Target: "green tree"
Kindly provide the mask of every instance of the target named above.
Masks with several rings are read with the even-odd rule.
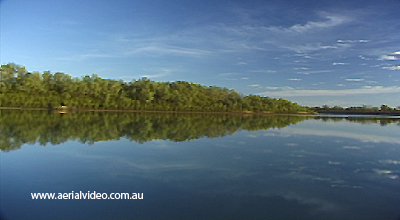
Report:
[[[103,79],[96,75],[87,75],[81,78],[72,78],[67,74],[60,72],[53,74],[49,71],[45,71],[41,74],[37,72],[31,73],[27,72],[24,67],[11,63],[1,66],[1,86],[0,105],[8,107],[57,107],[65,105],[79,109],[115,109],[148,110],[203,111],[242,111],[265,112],[283,112],[312,111],[307,108],[288,101],[255,95],[243,96],[233,90],[216,86],[205,86],[183,81],[169,82],[155,82],[146,78],[134,80],[128,83],[121,80]]]

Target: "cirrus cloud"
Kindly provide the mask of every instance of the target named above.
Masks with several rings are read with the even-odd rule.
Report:
[[[325,21],[320,21],[314,22],[316,21],[310,21],[303,25],[302,24],[298,24],[294,25],[287,29],[285,29],[286,31],[298,33],[304,33],[313,30],[327,28],[333,27],[344,23],[348,21],[349,20],[348,18],[344,16],[334,15],[325,15],[324,17]]]
[[[400,70],[400,65],[396,66],[392,66],[386,67],[382,67],[383,69],[392,70]]]
[[[377,60],[399,60],[399,58],[395,56],[389,55],[383,55]]]
[[[331,65],[349,65],[349,63],[339,62],[335,62]]]
[[[259,94],[262,95],[274,97],[298,97],[321,96],[343,96],[350,95],[371,94],[394,93],[400,93],[400,86],[390,86],[386,87],[382,86],[366,86],[356,89],[334,90],[302,90],[294,89],[278,91],[267,91]]]
[[[344,80],[347,80],[345,81],[358,82],[363,81],[366,79],[353,78],[349,78]]]

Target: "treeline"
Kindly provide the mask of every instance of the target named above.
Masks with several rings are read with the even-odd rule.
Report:
[[[56,145],[72,140],[88,144],[92,144],[99,141],[116,140],[122,138],[141,143],[157,139],[167,140],[178,142],[205,137],[220,137],[230,135],[239,130],[254,130],[276,128],[282,128],[299,122],[307,119],[307,116],[271,115],[216,114],[176,113],[145,113],[99,112],[79,112],[71,114],[59,114],[53,111],[28,111],[0,110],[0,150],[6,152],[11,150],[18,149],[24,144],[33,144],[38,143],[45,147],[47,144]]]
[[[400,115],[400,106],[396,108],[389,107],[388,105],[382,105],[379,107],[369,106],[365,105],[359,106],[355,106],[344,108],[345,107],[335,106],[331,107],[327,105],[325,105],[321,107],[316,107],[310,108],[313,110],[320,113],[343,113],[343,114],[347,113],[351,113],[364,114],[362,113],[369,114],[386,114],[384,113],[391,114]]]
[[[205,86],[184,81],[168,82],[157,82],[144,78],[127,82],[121,80],[105,79],[101,78],[96,75],[75,78],[60,72],[52,73],[48,71],[40,72],[29,72],[23,67],[13,63],[0,66],[0,107],[37,108],[50,108],[64,106],[74,109],[92,109],[101,110],[105,109],[128,110],[186,111],[217,112],[241,112],[245,111],[260,112],[282,113],[313,112],[308,108],[283,99],[277,99],[255,95],[244,96],[230,89],[213,86]]]

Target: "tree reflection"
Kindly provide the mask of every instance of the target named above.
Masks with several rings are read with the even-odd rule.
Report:
[[[33,144],[38,143],[44,147],[48,144],[57,145],[72,140],[87,144],[92,144],[99,141],[116,140],[123,138],[140,143],[158,139],[178,142],[207,137],[211,138],[230,135],[239,130],[255,130],[277,128],[282,128],[312,118],[327,121],[340,121],[347,120],[353,122],[366,124],[371,123],[379,123],[383,126],[392,123],[400,124],[398,119],[370,118],[348,118],[318,117],[286,115],[226,114],[216,114],[206,113],[202,114],[186,113],[140,113],[118,112],[79,112],[68,114],[58,114],[57,112],[35,111],[0,110],[0,151],[7,152],[19,148],[24,144]]]
[[[213,114],[173,113],[138,113],[116,112],[80,112],[69,114],[59,114],[55,112],[39,111],[24,111],[2,110],[0,113],[0,149],[6,152],[11,150],[18,149],[24,144],[33,144],[38,143],[44,147],[48,144],[57,145],[70,140],[75,140],[82,143],[91,144],[99,141],[116,140],[122,138],[141,143],[157,139],[167,140],[178,142],[205,137],[220,137],[232,134],[240,129],[249,130],[254,130],[276,128],[281,128],[306,120],[306,116],[271,115]]]

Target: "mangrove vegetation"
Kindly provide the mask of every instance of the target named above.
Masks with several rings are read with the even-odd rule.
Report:
[[[45,108],[50,109],[65,106],[69,109],[120,110],[179,111],[212,112],[253,112],[286,113],[313,112],[308,108],[283,99],[278,99],[256,95],[244,96],[231,89],[223,88],[216,86],[206,86],[183,81],[167,82],[157,82],[144,78],[127,82],[119,80],[101,78],[96,75],[86,76],[79,78],[74,78],[62,72],[51,73],[50,71],[38,72],[29,72],[23,67],[13,63],[0,66],[0,107],[29,108]]]

